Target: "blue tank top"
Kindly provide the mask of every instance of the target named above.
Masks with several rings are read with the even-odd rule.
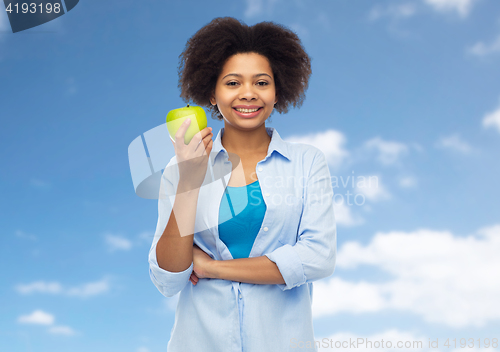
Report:
[[[227,186],[220,204],[218,228],[219,232],[219,237],[226,245],[231,253],[233,259],[242,258],[248,258],[252,248],[255,239],[260,230],[266,210],[266,206],[262,196],[258,180],[250,184],[242,187],[231,187]]]

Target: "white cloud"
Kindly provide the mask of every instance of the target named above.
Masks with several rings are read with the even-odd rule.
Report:
[[[55,317],[51,314],[45,312],[41,310],[36,310],[29,315],[20,316],[17,321],[20,323],[27,324],[46,325],[50,326],[48,330],[49,333],[59,335],[65,335],[69,336],[77,334],[71,327],[65,326],[54,326]]]
[[[380,177],[376,175],[371,175],[369,176],[358,176],[355,189],[357,193],[363,194],[365,198],[373,202],[384,200],[390,198],[390,194],[380,182]]]
[[[102,280],[85,284],[78,287],[71,288],[67,290],[67,295],[71,296],[75,296],[84,298],[101,294],[109,291],[110,287],[109,283],[107,279],[102,279]]]
[[[427,349],[429,339],[423,336],[419,336],[411,332],[400,331],[396,329],[390,329],[383,332],[370,335],[356,335],[350,332],[340,332],[332,335],[325,339],[319,339],[322,343],[319,344],[319,351],[330,351],[341,348],[342,350],[347,352],[354,351],[359,352],[378,351],[382,352],[387,351],[393,351],[397,348],[407,351],[421,351]],[[405,347],[398,348],[398,344]]]
[[[107,244],[110,251],[123,250],[127,251],[131,249],[132,247],[132,242],[129,240],[123,237],[115,235],[109,234],[107,234],[105,239]]]
[[[253,17],[257,17],[261,16],[265,13],[268,12],[266,13],[272,12],[274,5],[280,0],[246,0],[246,8],[244,12],[244,16],[248,18]]]
[[[53,294],[60,294],[84,298],[101,294],[109,291],[110,287],[109,283],[107,279],[103,279],[99,281],[83,284],[79,286],[70,288],[64,288],[59,282],[49,282],[39,281],[28,284],[21,284],[16,286],[16,291],[22,294],[44,293]]]
[[[263,0],[246,0],[247,7],[244,13],[245,18],[246,17],[251,17],[259,15],[262,13],[263,4]]]
[[[335,276],[327,281],[323,280],[314,284],[313,297],[313,314],[315,317],[343,312],[357,313],[376,312],[381,310],[387,307],[386,299],[382,296],[380,288],[377,285],[364,282],[349,282]],[[337,257],[340,259],[340,252]]]
[[[30,324],[45,325],[52,325],[55,319],[54,316],[41,310],[35,310],[34,312],[29,315],[20,316],[17,321],[20,323]]]
[[[35,292],[55,294],[58,294],[62,292],[62,285],[57,282],[48,282],[38,281],[30,284],[22,285],[24,284],[17,285],[16,288],[17,291],[22,294],[30,294]]]
[[[436,143],[436,147],[441,148],[453,150],[463,154],[467,154],[471,153],[473,149],[467,142],[463,141],[459,135],[458,134],[454,134],[449,136],[440,138]]]
[[[363,245],[358,242],[347,242],[339,249],[337,267],[347,269],[354,269],[364,265],[372,266],[391,275],[391,279],[384,282],[369,282],[365,281],[351,282],[335,276],[330,281],[321,281],[315,284],[313,303],[313,312],[315,317],[342,312],[362,313],[367,312],[376,312],[386,309],[413,313],[432,323],[439,323],[458,328],[468,326],[483,327],[488,321],[500,319],[500,306],[497,298],[500,294],[500,281],[493,279],[500,276],[500,224],[478,230],[475,234],[466,237],[456,236],[447,231],[436,231],[424,229],[408,233],[402,232],[377,233],[367,245]]]
[[[379,175],[361,175],[355,176],[352,170],[353,175],[348,175],[347,177],[334,175],[331,176],[334,193],[334,208],[336,221],[337,225],[348,227],[362,225],[365,221],[359,214],[359,210],[370,212],[371,208],[367,201],[376,202],[390,198],[391,196],[384,186],[381,184]]]
[[[364,223],[364,220],[358,216],[354,215],[352,212],[352,208],[345,203],[347,202],[337,202],[337,200],[334,204],[334,212],[335,216],[336,224],[341,226],[350,227],[360,225]]]
[[[332,167],[336,167],[340,166],[343,160],[349,155],[348,151],[343,148],[346,141],[345,137],[341,132],[334,130],[325,130],[327,131],[298,136],[298,135],[285,138],[285,140],[289,142],[309,144],[314,146],[319,149],[325,154],[327,161]]]
[[[366,149],[370,150],[374,150],[379,153],[377,158],[382,164],[386,165],[395,164],[399,160],[401,156],[405,155],[408,151],[408,147],[402,143],[391,141],[385,141],[379,137],[375,137],[375,138],[368,140],[364,145]]]
[[[423,152],[424,150],[424,149],[420,144],[413,142],[415,143],[411,143],[411,145],[413,148],[414,149],[419,152]]]
[[[301,23],[291,23],[293,24],[289,24],[289,28],[298,35],[299,38],[303,41],[308,39],[309,37],[309,31],[305,26],[300,24]]]
[[[68,77],[66,81],[66,90],[65,92],[66,96],[73,95],[77,93],[78,91],[78,87],[76,81],[74,77]]]
[[[15,234],[16,234],[16,236],[20,238],[27,239],[35,241],[37,240],[37,237],[35,235],[26,233],[20,230],[17,230]]]
[[[484,42],[479,42],[474,45],[466,50],[470,53],[474,55],[481,56],[486,56],[486,55],[500,52],[500,34],[492,43],[488,44],[482,43]]]
[[[370,20],[374,21],[384,17],[388,17],[394,19],[402,19],[412,17],[416,12],[416,8],[414,4],[410,3],[403,3],[397,4],[393,3],[385,7],[378,5],[372,8],[368,16]]]
[[[53,326],[48,329],[48,332],[52,334],[61,335],[72,336],[76,334],[76,333],[71,327],[65,326]]]
[[[487,114],[486,115],[483,119],[482,123],[484,128],[496,128],[500,134],[500,106],[498,109],[494,111]]]
[[[377,5],[372,8],[368,15],[368,19],[374,21],[384,18],[392,19],[393,25],[398,20],[402,20],[410,18],[416,15],[421,9],[419,8],[423,6],[416,2],[412,2],[406,1],[407,2],[392,3],[385,6]],[[440,13],[450,13],[448,12],[456,13],[463,18],[467,17],[471,10],[474,4],[478,0],[423,0],[421,3]],[[396,32],[396,34],[406,34],[396,27],[392,27],[392,30]]]
[[[48,189],[51,187],[50,183],[47,182],[36,178],[32,178],[31,180],[30,178],[30,185],[35,188],[42,189]]]
[[[470,12],[472,8],[473,4],[477,2],[477,0],[424,0],[424,2],[430,6],[435,10],[441,12],[454,12],[458,13],[462,17],[466,17]]]
[[[407,177],[401,177],[399,180],[399,186],[403,188],[411,188],[416,186],[417,184],[417,180],[415,177],[409,176],[405,176]]]
[[[321,12],[318,16],[316,20],[323,28],[326,31],[330,31],[331,27],[330,20],[326,14],[327,13]]]
[[[142,231],[138,236],[138,240],[137,240],[139,244],[144,243],[152,244],[150,243],[152,242],[154,237],[154,233],[150,231]]]
[[[353,174],[346,177],[333,175],[332,178],[332,185],[334,192],[334,208],[337,225],[349,227],[364,224],[364,219],[354,212],[362,207],[364,211],[370,211],[370,208],[366,201],[375,202],[390,198],[390,195],[385,188],[380,182],[380,177],[376,175],[372,175],[366,176],[362,175],[354,176],[354,170]]]

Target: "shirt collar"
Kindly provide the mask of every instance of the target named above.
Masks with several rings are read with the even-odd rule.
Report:
[[[273,152],[276,151],[283,156],[291,161],[290,156],[286,142],[282,140],[278,133],[276,129],[271,127],[266,127],[266,131],[271,138],[271,141],[268,148],[268,152],[266,158],[270,157]],[[213,144],[212,151],[215,154],[212,160],[212,167],[215,163],[215,161],[221,152],[225,152],[227,155],[227,150],[222,146],[221,139],[224,132],[224,127],[220,129],[218,134]]]

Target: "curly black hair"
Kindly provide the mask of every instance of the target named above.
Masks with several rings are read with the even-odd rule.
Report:
[[[297,108],[302,105],[308,85],[308,81],[311,74],[311,60],[305,51],[297,35],[289,29],[282,25],[271,22],[263,22],[250,26],[231,17],[220,17],[214,19],[195,33],[187,42],[184,51],[179,55],[180,62],[178,67],[180,96],[187,103],[191,101],[198,105],[207,107],[211,112],[213,119],[223,120],[218,108],[210,103],[210,98],[214,91],[219,76],[226,61],[232,56],[239,53],[256,53],[262,55],[268,59],[274,76],[277,96],[277,103],[274,108],[280,113],[287,113],[290,105]]]

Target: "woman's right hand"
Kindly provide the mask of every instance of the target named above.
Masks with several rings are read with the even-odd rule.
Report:
[[[195,134],[190,143],[186,145],[184,141],[185,134],[190,124],[190,120],[186,119],[186,121],[180,126],[175,135],[175,144],[172,140],[176,154],[180,177],[179,185],[182,185],[182,191],[192,190],[201,187],[206,174],[208,161],[213,145],[212,137],[213,135],[211,127],[207,127]]]

